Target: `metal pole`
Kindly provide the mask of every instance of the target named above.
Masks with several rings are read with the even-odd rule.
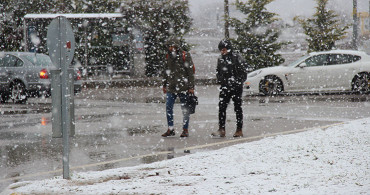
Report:
[[[84,28],[85,32],[84,33],[85,37],[83,38],[85,38],[85,42],[84,55],[85,61],[84,59],[85,63],[85,70],[88,70],[88,44],[87,31],[87,27],[88,23],[86,23],[86,26]],[[85,21],[82,23],[87,22],[87,20]]]
[[[71,124],[70,117],[70,95],[71,97],[69,86],[69,80],[68,67],[66,63],[66,49],[61,49],[60,60],[61,68],[62,72],[61,76],[62,86],[62,112],[63,146],[63,178],[66,179],[70,179],[69,168],[69,136]],[[66,21],[65,17],[59,17],[60,27],[60,39],[61,47],[66,47]]]
[[[353,49],[356,50],[358,49],[357,43],[358,39],[358,25],[357,8],[357,0],[353,0]]]
[[[228,39],[229,39],[229,5],[228,0],[225,0],[224,2],[224,6],[225,22],[225,38]]]
[[[26,18],[24,18],[23,25],[24,39],[24,46],[25,44],[24,49],[24,51],[27,52],[28,50],[28,44],[27,40],[28,42],[27,29],[27,25]]]

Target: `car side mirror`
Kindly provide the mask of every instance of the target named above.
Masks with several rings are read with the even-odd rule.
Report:
[[[297,66],[301,68],[307,67],[307,64],[304,62],[300,64]]]

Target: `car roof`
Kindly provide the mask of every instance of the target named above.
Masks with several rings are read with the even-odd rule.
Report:
[[[313,52],[309,53],[309,55],[327,54],[339,54],[337,53],[344,54],[349,54],[363,56],[368,56],[364,51],[350,50],[331,50],[329,51]]]
[[[0,56],[1,54],[1,53],[6,54],[10,54],[18,56],[25,56],[36,55],[34,54],[39,55],[46,55],[41,53],[27,52],[12,52],[0,51]]]
[[[33,57],[40,56],[38,57],[45,56],[49,56],[41,53],[27,52],[8,52],[0,51],[0,57],[5,55],[8,54],[13,55],[17,57],[23,59],[21,60],[25,60],[29,61],[29,60],[28,56]]]

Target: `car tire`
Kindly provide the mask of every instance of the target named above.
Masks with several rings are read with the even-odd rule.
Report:
[[[280,94],[283,90],[283,84],[281,80],[281,79],[276,76],[272,75],[268,75],[270,76],[266,76],[263,80],[260,81],[259,88],[260,92],[261,92],[265,95],[271,96]]]
[[[10,96],[6,93],[4,93],[0,95],[0,103],[6,103],[8,101],[9,97]]]
[[[358,73],[354,78],[352,84],[352,89],[354,92],[358,92],[363,93],[369,92],[370,78],[369,73]]]
[[[10,88],[10,98],[13,102],[14,103],[25,103],[27,100],[27,94],[26,89],[23,83],[19,82],[16,82],[12,84]]]

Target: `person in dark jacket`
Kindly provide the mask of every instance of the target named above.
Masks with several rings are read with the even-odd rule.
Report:
[[[236,131],[232,137],[242,137],[243,135],[242,129],[243,127],[242,95],[243,89],[243,84],[247,77],[247,67],[245,63],[243,58],[239,54],[234,52],[232,45],[230,40],[224,39],[219,43],[218,47],[221,53],[217,63],[216,75],[217,79],[217,83],[220,84],[219,103],[219,128],[216,132],[212,133],[212,137],[213,136],[225,137],[226,130],[225,132],[226,113],[227,107],[231,99],[233,100],[234,104],[234,110],[236,114]]]
[[[187,107],[185,105],[189,97],[189,93],[194,94],[194,65],[191,57],[189,53],[184,51],[180,47],[180,42],[176,39],[170,39],[166,44],[168,48],[168,53],[166,56],[167,60],[164,66],[164,69],[162,74],[163,80],[163,91],[166,95],[166,112],[168,125],[168,129],[162,136],[164,137],[173,136],[175,135],[173,113],[173,108],[176,98],[179,97],[180,99],[183,116],[183,131],[180,137],[188,137],[189,135],[188,129],[190,117],[190,114]]]

